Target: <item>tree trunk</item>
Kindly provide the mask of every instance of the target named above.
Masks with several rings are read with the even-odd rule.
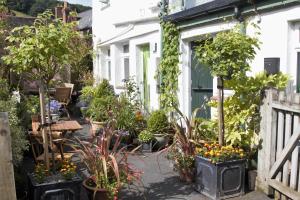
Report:
[[[44,154],[44,158],[47,170],[49,170],[50,166],[49,161],[49,149],[48,151],[49,144],[47,132],[45,125],[46,123],[46,115],[45,98],[45,91],[43,82],[41,80],[39,90],[40,105],[41,117],[41,126],[43,141]]]
[[[224,100],[224,82],[222,77],[218,77],[218,110],[219,132],[219,145],[222,146],[224,145],[225,125],[224,124],[224,108],[223,104]]]

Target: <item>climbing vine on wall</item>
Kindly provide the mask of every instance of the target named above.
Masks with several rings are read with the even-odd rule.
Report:
[[[163,34],[162,38],[163,42],[162,58],[161,61],[156,78],[160,78],[161,85],[160,92],[160,103],[161,107],[167,111],[172,111],[173,106],[178,106],[178,99],[177,95],[178,87],[178,77],[180,73],[179,66],[178,67],[179,61],[179,31],[175,24],[167,21],[161,21],[161,23]]]

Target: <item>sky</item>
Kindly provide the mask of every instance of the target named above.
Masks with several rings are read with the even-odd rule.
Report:
[[[92,4],[92,0],[67,0],[67,2],[74,4],[81,4],[86,6],[90,6],[91,8]]]

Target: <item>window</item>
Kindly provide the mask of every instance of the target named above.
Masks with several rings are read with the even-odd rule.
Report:
[[[127,44],[125,45],[123,45],[123,51],[122,60],[123,74],[122,78],[126,80],[128,80],[130,75],[130,67],[129,52],[129,45]]]
[[[106,73],[105,72],[106,76],[106,77],[110,82],[111,78],[111,63],[110,54],[110,50],[109,48],[106,52],[105,64],[106,70],[105,69]]]
[[[127,80],[129,79],[129,58],[125,57],[127,58],[124,58],[124,79]]]

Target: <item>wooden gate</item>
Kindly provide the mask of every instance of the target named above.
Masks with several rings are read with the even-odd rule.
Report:
[[[300,177],[299,150],[300,146],[299,142],[300,138],[300,94],[294,93],[279,92],[274,90],[266,90],[265,97],[263,103],[261,106],[261,128],[260,139],[262,143],[262,149],[259,150],[258,157],[258,168],[257,187],[269,194],[274,194],[276,199],[287,199],[300,200]]]

